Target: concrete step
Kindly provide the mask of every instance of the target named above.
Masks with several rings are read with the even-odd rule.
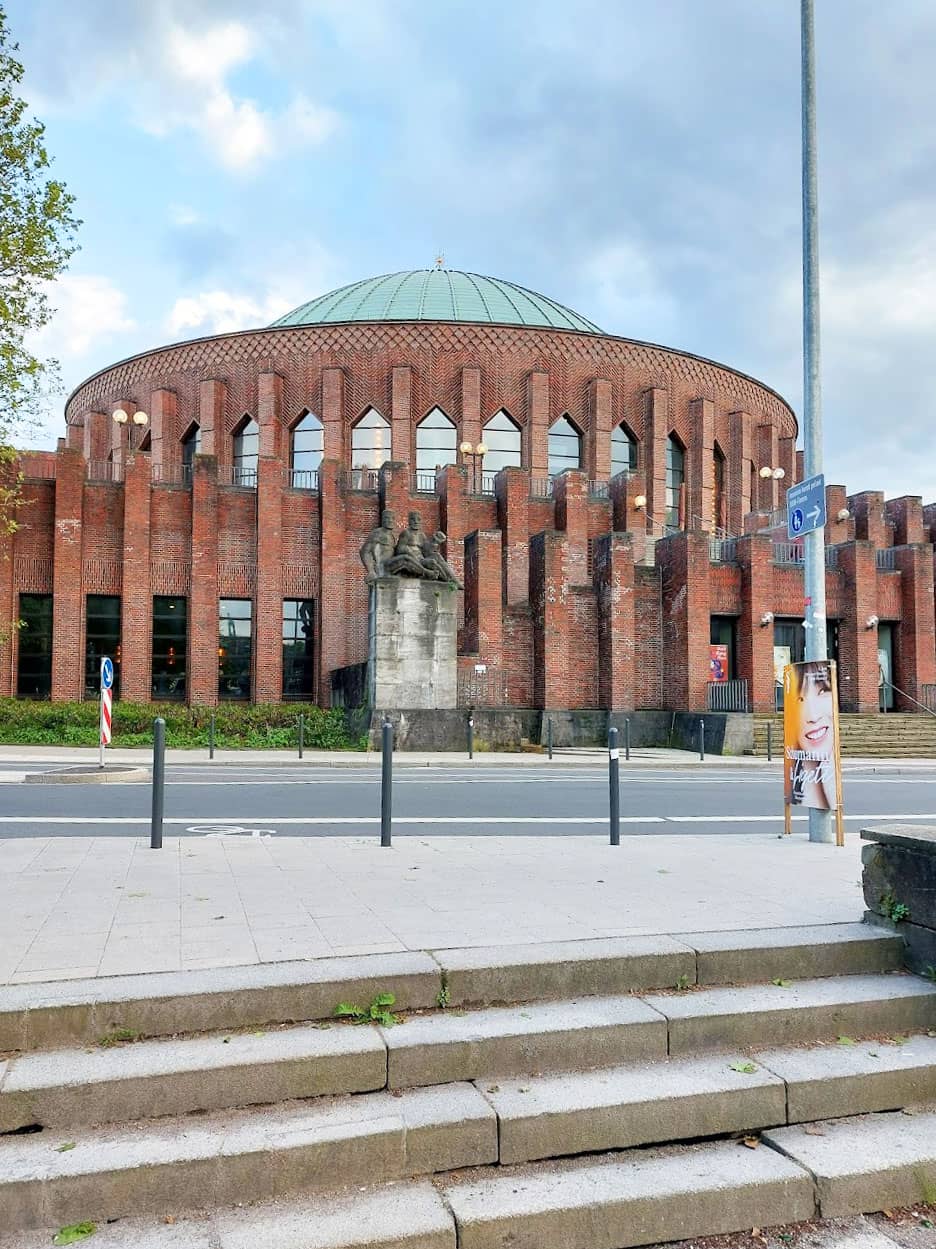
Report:
[[[819,1211],[824,1218],[924,1203],[936,1203],[936,1113],[932,1110],[914,1114],[884,1114],[808,1125],[782,1128],[765,1134],[765,1141],[797,1164],[808,1169],[816,1180]]]
[[[836,1039],[840,1035],[855,1037],[915,1032],[936,1028],[936,987],[918,978],[899,974],[791,981],[787,986],[766,985],[702,989],[696,992],[646,995],[641,1000],[667,1018],[669,1055],[682,1055],[709,1049],[776,1045]]]
[[[320,1096],[379,1090],[387,1084],[386,1046],[373,1028],[336,1025],[285,1028],[259,1034],[207,1035],[181,1040],[158,1040],[94,1050],[68,1050],[21,1054],[0,1065],[0,1132],[10,1132],[31,1125],[46,1127],[88,1126]]]
[[[883,943],[874,928],[864,923],[844,924],[720,932],[679,934],[677,939],[689,945],[696,953],[695,983],[702,985],[753,984],[778,978],[797,979],[876,973],[897,970],[902,966],[903,944],[899,937],[889,932],[890,942]]]
[[[469,1083],[393,1094],[385,1092],[291,1104],[263,1110],[237,1111],[74,1133],[69,1138],[41,1133],[0,1139],[0,1206],[5,1230],[32,1229],[198,1208],[208,1208],[274,1198],[293,1193],[318,1193],[493,1163],[498,1151],[496,1114],[479,1092]]]

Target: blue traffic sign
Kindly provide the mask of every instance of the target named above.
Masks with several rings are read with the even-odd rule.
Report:
[[[102,689],[109,689],[113,686],[114,672],[113,661],[108,657],[103,657],[101,663],[101,685]]]
[[[823,474],[818,474],[790,487],[786,495],[788,536],[791,540],[801,537],[826,525],[825,483]]]

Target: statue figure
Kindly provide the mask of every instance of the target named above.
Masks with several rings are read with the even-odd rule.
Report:
[[[437,530],[432,539],[432,554],[426,557],[426,562],[435,567],[441,574],[441,579],[454,583],[458,588],[463,589],[463,585],[458,579],[454,571],[441,554],[441,547],[446,541],[446,534]]]
[[[402,531],[397,541],[394,556],[384,562],[383,571],[385,575],[399,575],[454,583],[459,588],[463,588],[454,572],[441,555],[440,548],[445,541],[445,535],[438,531],[432,540],[423,532],[421,515],[414,511],[409,514],[407,528]]]
[[[394,514],[389,510],[383,510],[380,526],[371,531],[360,548],[360,557],[367,573],[366,581],[371,584],[384,575],[386,562],[394,555],[395,541],[393,531],[395,524]]]

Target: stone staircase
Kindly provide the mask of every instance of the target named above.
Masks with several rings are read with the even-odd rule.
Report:
[[[841,714],[840,719],[840,737],[843,757],[912,758],[936,758],[936,716],[922,713],[889,713],[878,715]],[[772,737],[774,758],[782,757],[783,729],[781,715],[757,714],[754,718],[754,755],[766,756],[767,750],[767,724],[773,724]]]
[[[891,933],[858,924],[391,955],[0,988],[0,1142],[0,1248],[39,1249],[60,1228],[92,1220],[94,1249],[559,1249],[614,1249],[936,1200],[936,986],[900,971],[902,944]],[[389,990],[403,1018],[396,1026],[355,1026],[333,1019],[338,1002],[368,1003]]]

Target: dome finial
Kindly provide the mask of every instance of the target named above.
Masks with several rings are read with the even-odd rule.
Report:
[[[440,251],[436,256],[434,264],[436,269],[440,270],[444,267],[445,259],[444,253]]]

